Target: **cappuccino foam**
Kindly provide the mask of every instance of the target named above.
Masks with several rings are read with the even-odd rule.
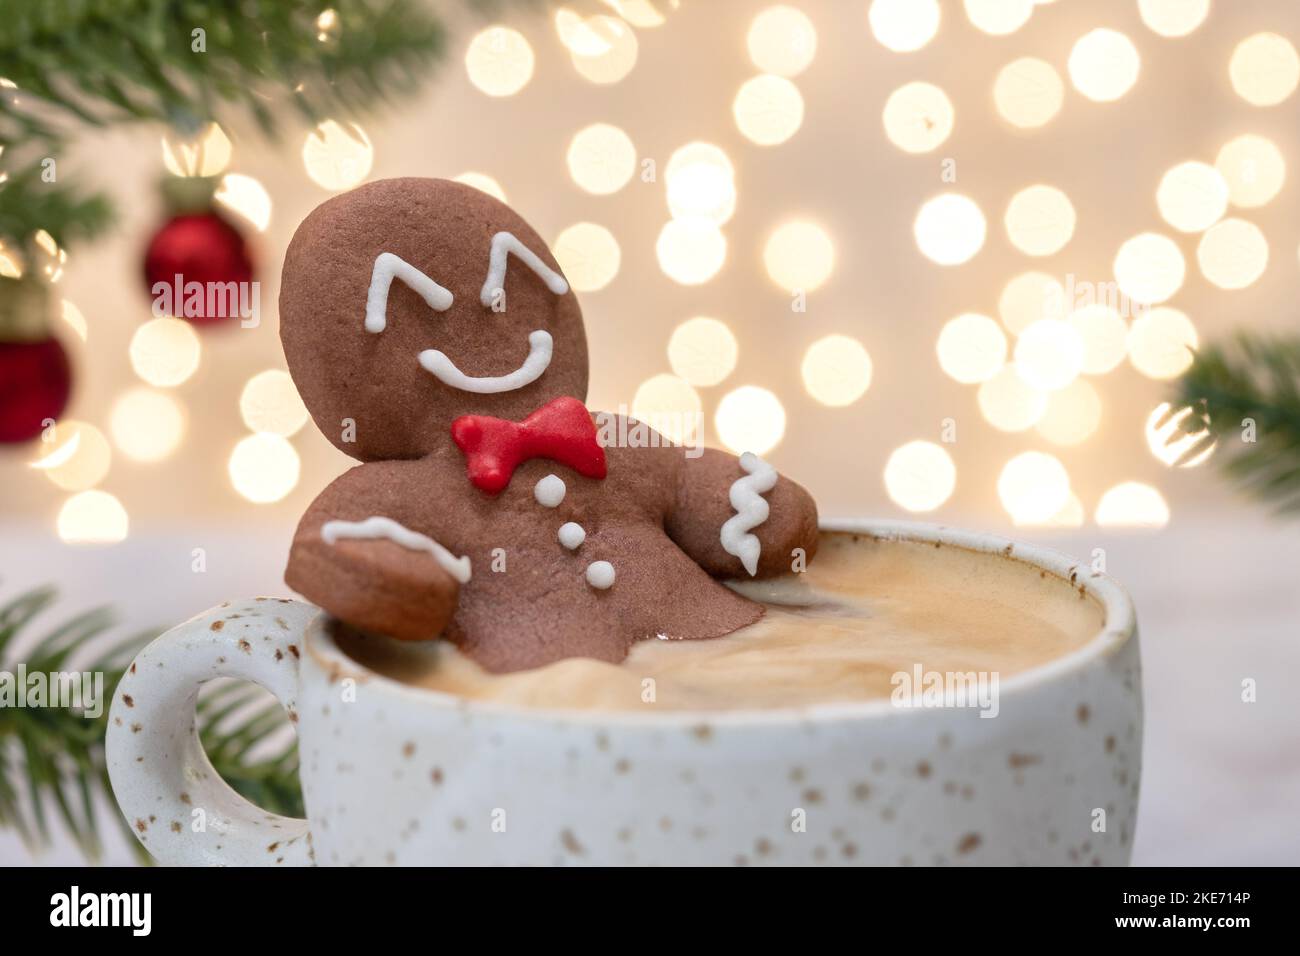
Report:
[[[404,683],[465,698],[533,708],[596,710],[719,710],[793,707],[891,697],[900,685],[900,674],[995,674],[999,680],[1051,661],[1083,646],[1103,629],[1101,606],[1064,580],[1014,558],[978,553],[948,545],[883,540],[844,532],[822,532],[818,555],[805,572],[770,580],[729,582],[735,590],[768,606],[761,621],[727,636],[710,640],[678,641],[653,638],[637,643],[620,665],[574,657],[531,670],[504,674],[488,673],[446,641],[404,642],[336,628],[339,647],[362,666]]]

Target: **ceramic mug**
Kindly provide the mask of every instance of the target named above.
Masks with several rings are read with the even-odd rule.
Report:
[[[1130,599],[1116,582],[1056,552],[988,535],[902,522],[846,521],[824,526],[880,538],[935,543],[981,553],[989,561],[1019,560],[1073,584],[1102,607],[1103,628],[1079,650],[1001,681],[997,717],[988,720],[972,707],[898,708],[889,699],[759,711],[638,713],[520,709],[407,686],[361,668],[334,645],[324,611],[294,600],[259,598],[216,607],[160,636],[139,654],[114,694],[107,738],[108,767],[118,804],[145,847],[162,863],[250,865],[447,864],[1126,864],[1130,857],[1139,787],[1142,714],[1136,620]],[[307,820],[275,816],[242,799],[213,770],[196,735],[195,705],[201,684],[218,676],[253,681],[277,696],[297,730]]]

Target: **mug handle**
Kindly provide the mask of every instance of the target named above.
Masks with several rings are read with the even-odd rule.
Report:
[[[159,862],[168,865],[314,865],[307,820],[269,814],[238,794],[214,770],[199,739],[195,710],[201,685],[220,676],[257,683],[275,696],[295,725],[299,666],[307,624],[321,611],[312,605],[273,597],[233,602],[201,614],[159,636],[139,653],[118,684],[110,710],[105,744],[108,771],[117,803],[137,838]]]

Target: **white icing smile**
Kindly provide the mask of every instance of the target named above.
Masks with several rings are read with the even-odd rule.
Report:
[[[465,375],[443,352],[431,349],[422,351],[418,357],[420,365],[444,383],[459,390],[482,394],[499,393],[523,388],[541,376],[549,366],[553,351],[553,341],[551,335],[543,330],[535,330],[529,336],[530,352],[519,368],[505,375],[492,377],[477,377]]]
[[[482,394],[500,393],[523,388],[541,376],[549,366],[553,353],[553,338],[541,329],[529,334],[530,352],[520,367],[504,376],[466,376],[444,352],[432,348],[418,354],[419,364],[445,384],[460,390]],[[385,252],[376,257],[366,303],[365,329],[372,334],[385,331],[388,293],[394,279],[399,279],[418,293],[432,309],[439,312],[448,310],[454,302],[453,294],[421,271],[392,253]],[[568,282],[510,233],[505,231],[494,234],[491,244],[488,274],[480,294],[483,306],[492,307],[503,293],[508,259],[512,254],[540,277],[551,292],[557,295],[568,294]]]

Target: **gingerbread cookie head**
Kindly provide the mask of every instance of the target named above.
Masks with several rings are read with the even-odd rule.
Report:
[[[340,449],[360,461],[418,458],[448,444],[449,425],[461,415],[480,414],[517,420],[561,395],[586,401],[588,357],[580,307],[545,242],[517,213],[491,196],[466,185],[438,179],[404,178],[373,182],[321,204],[300,225],[287,249],[279,300],[281,338],[293,380],[320,430]]]

